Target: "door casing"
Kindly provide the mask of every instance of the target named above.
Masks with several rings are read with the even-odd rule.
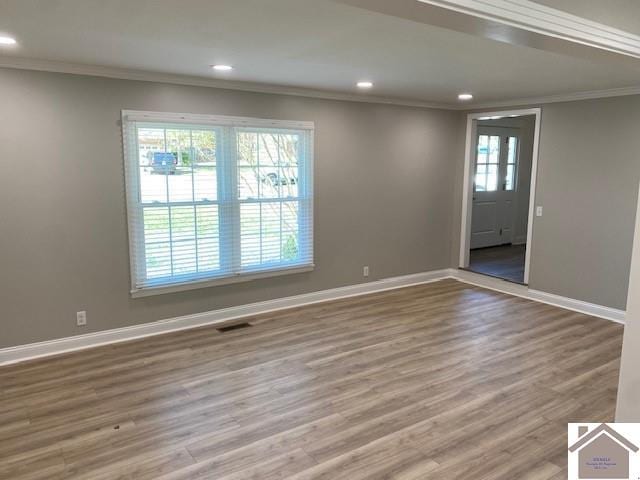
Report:
[[[542,108],[538,108],[472,113],[467,115],[463,188],[460,242],[459,268],[469,268],[469,255],[471,235],[471,226],[473,194],[473,184],[476,143],[478,124],[478,120],[493,117],[499,118],[515,116],[535,115],[535,121],[529,205],[524,280],[525,285],[529,283],[529,279],[532,245],[534,222],[536,186],[541,118]]]

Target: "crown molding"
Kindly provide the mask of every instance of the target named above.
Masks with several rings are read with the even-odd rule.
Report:
[[[613,97],[636,95],[640,94],[640,86],[627,87],[590,91],[545,96],[533,97],[527,97],[467,105],[464,110],[471,111],[480,109],[524,106],[541,105],[545,104],[588,100]]]
[[[476,103],[453,104],[372,96],[362,96],[354,94],[324,91],[302,88],[234,81],[228,81],[198,77],[147,71],[42,60],[0,56],[0,68],[6,68],[49,72],[129,80],[224,89],[260,93],[296,96],[332,100],[391,105],[459,111],[473,111],[479,109],[536,105],[640,94],[640,86],[636,86],[535,97],[527,97]]]
[[[416,100],[327,91],[306,88],[249,82],[221,80],[203,77],[130,69],[81,64],[16,57],[0,56],[0,68],[6,68],[52,72],[110,78],[191,86],[205,87],[261,93],[307,97],[331,100],[393,105],[450,110],[458,107],[450,104]]]
[[[428,4],[491,21],[536,33],[640,59],[640,36],[596,22],[553,8],[527,0],[418,0],[422,3]]]

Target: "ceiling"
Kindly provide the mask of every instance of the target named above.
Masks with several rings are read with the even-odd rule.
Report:
[[[326,0],[0,0],[0,30],[15,36],[19,43],[16,48],[0,48],[0,64],[10,64],[15,60],[33,59],[110,67],[311,89],[318,91],[354,94],[373,99],[380,98],[458,106],[457,94],[466,90],[475,94],[474,102],[481,103],[635,86],[640,85],[640,61],[606,68],[596,61],[492,40]],[[208,66],[215,63],[228,63],[235,67],[232,72],[214,74]],[[372,80],[376,85],[366,93],[356,92],[355,83],[360,80]],[[567,4],[580,4],[582,0],[561,0]],[[539,3],[557,3],[548,0]]]

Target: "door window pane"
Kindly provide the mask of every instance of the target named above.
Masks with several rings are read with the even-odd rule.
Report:
[[[475,191],[486,191],[486,174],[478,174],[476,175],[475,184]]]
[[[496,191],[498,187],[499,173],[500,145],[500,136],[479,135],[478,140],[478,156],[476,164],[476,168],[474,186],[474,191]]]
[[[489,163],[499,163],[500,153],[500,136],[490,136],[489,143]]]
[[[513,191],[515,188],[515,179],[517,159],[517,137],[508,137],[507,145],[508,145],[507,165],[507,169],[505,181],[505,190],[509,191]]]
[[[517,138],[515,137],[509,137],[508,140],[508,163],[511,164],[515,164],[516,162],[516,156]]]
[[[478,139],[477,158],[477,164],[485,164],[487,163],[489,147],[489,141],[487,135],[480,135]]]
[[[505,184],[505,190],[510,191],[514,190],[514,181],[515,165],[507,165],[507,172]]]
[[[498,164],[489,164],[488,167],[488,171],[486,179],[486,191],[491,192],[497,190],[498,186]]]

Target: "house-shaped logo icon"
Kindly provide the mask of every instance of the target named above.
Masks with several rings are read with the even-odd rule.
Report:
[[[569,448],[569,452],[578,452],[578,479],[629,479],[629,458],[630,452],[636,452],[640,449],[606,424],[602,424],[589,432],[586,426],[579,427],[579,439]]]

